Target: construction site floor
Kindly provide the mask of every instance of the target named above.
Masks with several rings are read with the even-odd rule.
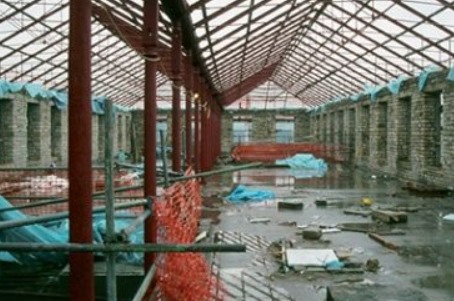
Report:
[[[331,300],[339,301],[382,300],[417,301],[445,301],[454,300],[454,235],[454,222],[444,221],[443,216],[454,212],[454,200],[452,196],[415,195],[407,190],[403,189],[404,183],[384,176],[376,175],[366,171],[347,168],[340,165],[331,165],[327,174],[322,178],[295,179],[288,168],[259,168],[209,178],[204,188],[205,206],[204,217],[210,217],[216,224],[217,240],[227,243],[243,243],[247,245],[247,253],[221,254],[216,255],[216,264],[219,269],[219,275],[224,282],[226,300],[285,300],[308,301]],[[373,201],[372,208],[398,206],[420,208],[414,212],[408,212],[408,222],[390,225],[390,231],[398,230],[406,235],[385,236],[397,249],[388,248],[371,239],[366,233],[344,231],[324,234],[320,240],[304,240],[296,225],[306,225],[332,227],[340,223],[372,223],[371,218],[343,214],[345,209],[364,209],[360,203],[365,197]],[[295,248],[332,249],[350,254],[349,261],[364,264],[369,260],[379,260],[378,271],[328,273],[322,269],[307,269],[295,271],[278,262],[267,250],[270,243],[283,240],[292,242]],[[274,191],[277,199],[260,202],[227,203],[224,198],[237,183],[253,188]],[[304,204],[304,210],[277,210],[277,200],[289,198],[301,200]],[[318,207],[315,203],[316,199],[335,200],[333,206]],[[265,223],[250,223],[255,218],[270,219]]]

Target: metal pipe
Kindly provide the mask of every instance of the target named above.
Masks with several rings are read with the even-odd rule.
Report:
[[[64,203],[68,201],[68,197],[63,197],[65,198],[60,198],[49,200],[31,203],[17,206],[13,207],[4,208],[0,208],[0,213],[10,211],[29,208],[38,207],[47,205],[51,205],[55,204]],[[121,192],[135,190],[142,189],[145,187],[142,185],[136,185],[132,186],[121,187],[114,189],[114,192]],[[92,197],[100,196],[105,195],[105,191],[100,191],[92,194]]]
[[[195,171],[200,173],[200,130],[199,132],[200,126],[200,103],[202,95],[201,96],[200,83],[200,79],[201,78],[197,77],[197,89],[198,95],[195,99],[194,120],[194,161]]]
[[[59,166],[53,167],[48,166],[46,167],[24,167],[16,168],[12,167],[8,168],[0,168],[0,172],[16,172],[37,171],[43,171],[56,170],[60,170],[64,171],[68,170],[68,167],[57,167]],[[92,166],[92,169],[95,170],[101,170],[105,168],[102,166]]]
[[[237,171],[256,167],[260,167],[263,163],[251,163],[249,164],[241,165],[218,170],[210,171],[199,173],[194,174],[194,175],[178,177],[169,179],[169,182],[176,182],[183,181],[196,178],[200,178],[218,174]],[[21,205],[13,207],[4,208],[0,208],[0,213],[2,212],[11,211],[29,208],[55,204],[66,202],[68,201],[68,198],[59,198],[57,199],[49,200],[40,202],[36,202],[28,204]],[[142,189],[144,187],[141,185],[136,185],[134,186],[129,186],[117,188],[113,191],[118,192]],[[93,196],[100,196],[106,192],[104,191],[93,193]],[[162,185],[164,184],[163,180],[156,183]],[[130,198],[136,198],[135,196]],[[121,198],[120,196],[116,198]]]
[[[156,266],[157,265],[153,264],[146,274],[146,275],[141,284],[134,297],[132,301],[142,301],[149,290],[150,285],[154,277],[156,270]]]
[[[241,244],[127,244],[123,243],[105,244],[98,244],[86,243],[88,244],[76,243],[46,244],[40,243],[16,243],[2,242],[0,245],[0,251],[29,252],[81,252],[85,253],[96,252],[110,253],[125,252],[138,252],[143,253],[147,252],[158,253],[169,253],[208,252],[246,252],[246,246]]]
[[[30,217],[18,220],[13,220],[0,222],[0,230],[4,230],[12,228],[35,224],[40,223],[55,221],[64,219],[69,217],[71,212],[62,212],[58,213],[34,217]],[[121,204],[117,204],[113,207],[117,210],[126,209],[134,207],[142,206],[147,204],[147,201],[137,201]],[[98,207],[94,207],[92,212],[90,212],[90,222],[92,219],[91,213],[94,213],[104,212],[106,209],[105,205]]]
[[[173,81],[172,86],[172,170],[176,172],[181,172],[181,87],[181,51],[182,47],[181,26],[179,22],[175,20],[172,27],[172,78]]]
[[[209,157],[208,146],[209,144],[208,139],[209,141],[209,136],[207,132],[208,127],[207,110],[208,110],[207,103],[207,95],[206,91],[203,86],[203,91],[204,99],[203,97],[204,104],[204,108],[202,108],[201,113],[201,133],[200,160],[201,171],[204,172],[208,170],[207,161],[208,163]]]
[[[106,207],[106,243],[109,244],[115,241],[115,209],[113,174],[114,163],[113,152],[113,142],[114,134],[113,136],[115,114],[113,110],[113,105],[111,99],[106,99],[105,104],[105,163]],[[112,253],[106,254],[106,273],[107,299],[111,301],[117,301],[117,293],[115,263],[116,254]]]
[[[170,182],[176,182],[193,179],[196,178],[201,178],[210,176],[224,173],[237,171],[256,167],[260,167],[263,163],[249,163],[251,164],[246,164],[244,165],[231,167],[223,169],[208,171],[194,174],[194,175],[185,176],[173,178],[170,179]]]
[[[186,60],[185,73],[186,99],[185,100],[185,131],[186,153],[185,151],[186,157],[186,163],[187,167],[192,166],[192,105],[191,101],[193,90],[193,72],[191,62],[191,54],[189,50]]]
[[[151,210],[149,209],[147,209],[132,222],[129,226],[125,228],[120,231],[120,234],[123,239],[123,241],[128,241],[128,238],[130,234],[142,224],[145,220],[147,218],[151,215]]]
[[[69,10],[69,50],[68,59],[69,63],[68,74],[69,95],[68,122],[69,127],[68,136],[69,196],[70,241],[74,243],[89,243],[93,241],[92,232],[92,166],[91,162],[92,154],[92,138],[91,77],[91,17],[92,7],[91,0],[71,0]],[[95,296],[94,287],[94,269],[93,254],[71,253],[69,261],[70,265],[70,288],[71,300],[93,301]]]
[[[168,187],[169,185],[169,177],[168,172],[166,150],[165,151],[166,145],[165,147],[166,142],[165,140],[164,131],[162,130],[159,131],[160,136],[161,152],[161,157],[163,166],[164,178],[164,187]]]
[[[147,59],[145,61],[144,122],[145,169],[144,178],[144,198],[150,198],[156,196],[156,130],[157,108],[157,63],[159,59],[158,46],[159,0],[144,0],[143,11],[143,45]],[[155,216],[151,216],[145,221],[144,230],[144,241],[154,243],[157,241],[157,225]],[[155,258],[154,254],[145,254],[144,266],[144,270],[148,271],[151,267]]]

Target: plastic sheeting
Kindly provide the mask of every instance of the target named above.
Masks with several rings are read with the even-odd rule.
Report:
[[[323,159],[319,159],[315,157],[311,154],[296,154],[295,156],[285,159],[276,161],[276,165],[285,165],[290,167],[292,175],[297,179],[317,178],[322,177],[327,173],[328,167],[327,163]]]
[[[323,159],[318,159],[311,154],[297,154],[294,156],[286,159],[280,160],[276,160],[276,164],[279,165],[286,165],[293,169],[309,169],[314,170],[327,171],[328,167],[326,163]]]
[[[382,85],[376,85],[378,86],[372,85],[365,85],[364,88],[364,92],[365,94],[370,96],[370,100],[372,101],[376,101],[378,93],[386,87]]]
[[[447,80],[452,81],[454,81],[454,65],[449,71],[448,73]]]
[[[423,91],[427,83],[428,78],[430,74],[441,70],[439,67],[435,66],[430,66],[426,68],[420,73],[420,74],[418,78],[418,89],[419,91]]]
[[[32,225],[28,226],[18,227],[1,231],[0,232],[0,242],[19,242],[42,243],[63,243],[67,242],[67,234],[66,236],[56,231],[47,228],[41,225]],[[39,262],[42,263],[50,263],[63,264],[67,259],[67,255],[63,253],[59,252],[9,252],[9,255],[2,256],[1,259],[6,259],[10,262],[13,257],[18,262],[27,264]],[[17,210],[0,213],[0,221],[19,220],[27,218],[23,213]],[[0,195],[0,208],[7,208],[12,207],[10,203]]]
[[[44,244],[49,243],[67,243],[69,240],[69,220],[65,219],[60,221],[48,223],[43,225],[33,225],[14,228],[0,231],[0,242],[21,242],[40,243]],[[67,254],[62,252],[0,252],[0,261],[7,262],[16,262],[22,264],[65,264],[67,261]],[[106,236],[106,227],[105,214],[97,214],[93,216],[93,243],[103,243]],[[115,218],[115,231],[118,233],[123,229],[129,226],[134,220],[136,216],[126,213],[122,214],[117,214]],[[139,265],[143,263],[143,253],[124,252],[117,255],[117,260]],[[20,220],[28,217],[19,210],[0,212],[0,221]],[[131,244],[143,244],[143,227],[139,226],[134,232],[129,235],[128,240]],[[7,208],[12,207],[10,203],[0,195],[0,208]],[[96,254],[101,256],[104,254]]]
[[[255,201],[260,201],[269,199],[273,199],[276,197],[275,196],[274,192],[266,190],[248,188],[248,187],[242,185],[238,185],[230,194],[231,195],[227,196],[227,200],[232,202]]]
[[[406,76],[401,75],[401,76],[398,77],[389,81],[387,85],[388,90],[394,95],[397,95],[400,91],[401,86],[403,81],[407,79]]]
[[[12,83],[5,80],[0,80],[0,98],[4,97],[8,94],[23,93],[28,96],[35,99],[40,100],[44,100],[51,101],[55,104],[58,109],[63,110],[67,108],[68,102],[68,94],[65,92],[54,90],[48,90],[39,84],[33,83]],[[92,101],[92,111],[94,114],[103,115],[105,107],[104,103],[107,97],[101,96],[93,96]],[[118,105],[114,105],[114,112],[129,112],[129,108],[122,106]]]

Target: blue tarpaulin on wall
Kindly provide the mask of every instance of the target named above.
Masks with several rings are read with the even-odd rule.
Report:
[[[400,91],[401,86],[403,81],[406,80],[406,76],[401,75],[401,76],[398,77],[389,81],[387,85],[388,90],[394,95],[397,95]]]
[[[68,95],[66,92],[54,90],[49,90],[45,89],[42,85],[34,83],[12,83],[8,81],[4,80],[0,80],[0,98],[4,97],[8,94],[22,93],[34,99],[39,100],[51,101],[55,104],[58,109],[63,110],[67,108],[68,102]],[[101,96],[92,96],[92,113],[100,115],[104,114],[104,103],[107,97]],[[129,108],[122,106],[118,105],[114,105],[114,112],[128,112]]]
[[[430,74],[441,70],[439,67],[435,66],[430,66],[426,68],[420,73],[420,74],[418,78],[418,87],[419,91],[423,91],[427,83],[428,78]]]
[[[451,68],[448,73],[447,80],[452,81],[454,81],[454,66],[452,67]]]

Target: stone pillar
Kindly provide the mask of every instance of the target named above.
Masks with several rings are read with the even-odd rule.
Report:
[[[59,166],[67,166],[68,152],[68,120],[67,111],[58,109],[56,106],[51,106],[51,151],[52,161],[56,163],[58,167]]]
[[[129,113],[128,112],[125,116],[125,132],[124,136],[125,140],[124,142],[125,150],[127,153],[131,153],[131,114]]]
[[[25,166],[27,154],[26,131],[26,105],[25,101],[18,101],[14,99],[0,99],[0,166]]]
[[[52,163],[51,156],[51,115],[50,104],[47,102],[28,102],[26,105],[27,130],[26,134],[27,140],[27,157],[28,165],[33,166],[48,166]]]
[[[275,116],[274,112],[269,112],[266,111],[262,112],[256,112],[252,117],[252,137],[251,142],[263,142],[265,141],[274,143],[275,139]]]
[[[346,147],[348,150],[348,157],[350,161],[353,161],[355,157],[356,153],[356,117],[357,119],[356,112],[356,106],[352,106],[347,109],[345,116],[344,114],[345,120],[345,129],[346,127],[345,135]]]
[[[224,111],[222,114],[221,120],[222,124],[222,135],[221,139],[222,147],[222,152],[225,153],[230,153],[231,150],[233,146],[233,115],[229,112]]]
[[[99,138],[100,140],[99,133],[99,116],[101,115],[93,114],[92,115],[92,161],[95,162],[99,163],[100,158],[99,149]]]
[[[379,128],[378,122],[379,116],[378,118],[379,112],[379,105],[377,101],[370,103],[369,108],[369,156],[365,159],[364,163],[365,163],[372,169],[377,167],[379,163],[378,152],[378,139],[379,132],[378,134]],[[368,110],[364,107],[363,105],[363,110]]]
[[[105,156],[105,148],[104,150],[105,144],[105,115],[97,115],[97,128],[93,127],[93,131],[97,132],[98,143],[97,144],[97,149],[93,148],[93,152],[97,152],[98,159],[100,160],[104,160]]]
[[[344,158],[344,151],[345,153],[344,144],[344,110],[342,109],[337,110],[339,111],[334,112],[334,127],[335,135],[334,140],[335,150],[334,157],[340,160]]]
[[[116,119],[115,129],[116,131],[115,139],[116,141],[115,145],[116,145],[114,154],[116,154],[120,151],[123,151],[123,129],[124,117],[122,113],[117,113],[115,120]]]
[[[131,129],[131,146],[132,160],[135,162],[140,162],[143,155],[144,149],[144,127],[143,110],[131,111],[131,120],[132,124]]]
[[[312,124],[311,119],[312,119],[307,112],[296,112],[294,116],[295,116],[294,123],[295,121],[295,127],[294,142],[297,143],[301,142],[310,141],[311,139],[310,135],[313,135],[312,128]]]
[[[386,171],[392,175],[396,175],[397,171],[397,167],[396,163],[397,159],[397,129],[398,123],[397,119],[398,99],[395,95],[389,99],[387,107],[388,107],[387,130],[387,158]]]

